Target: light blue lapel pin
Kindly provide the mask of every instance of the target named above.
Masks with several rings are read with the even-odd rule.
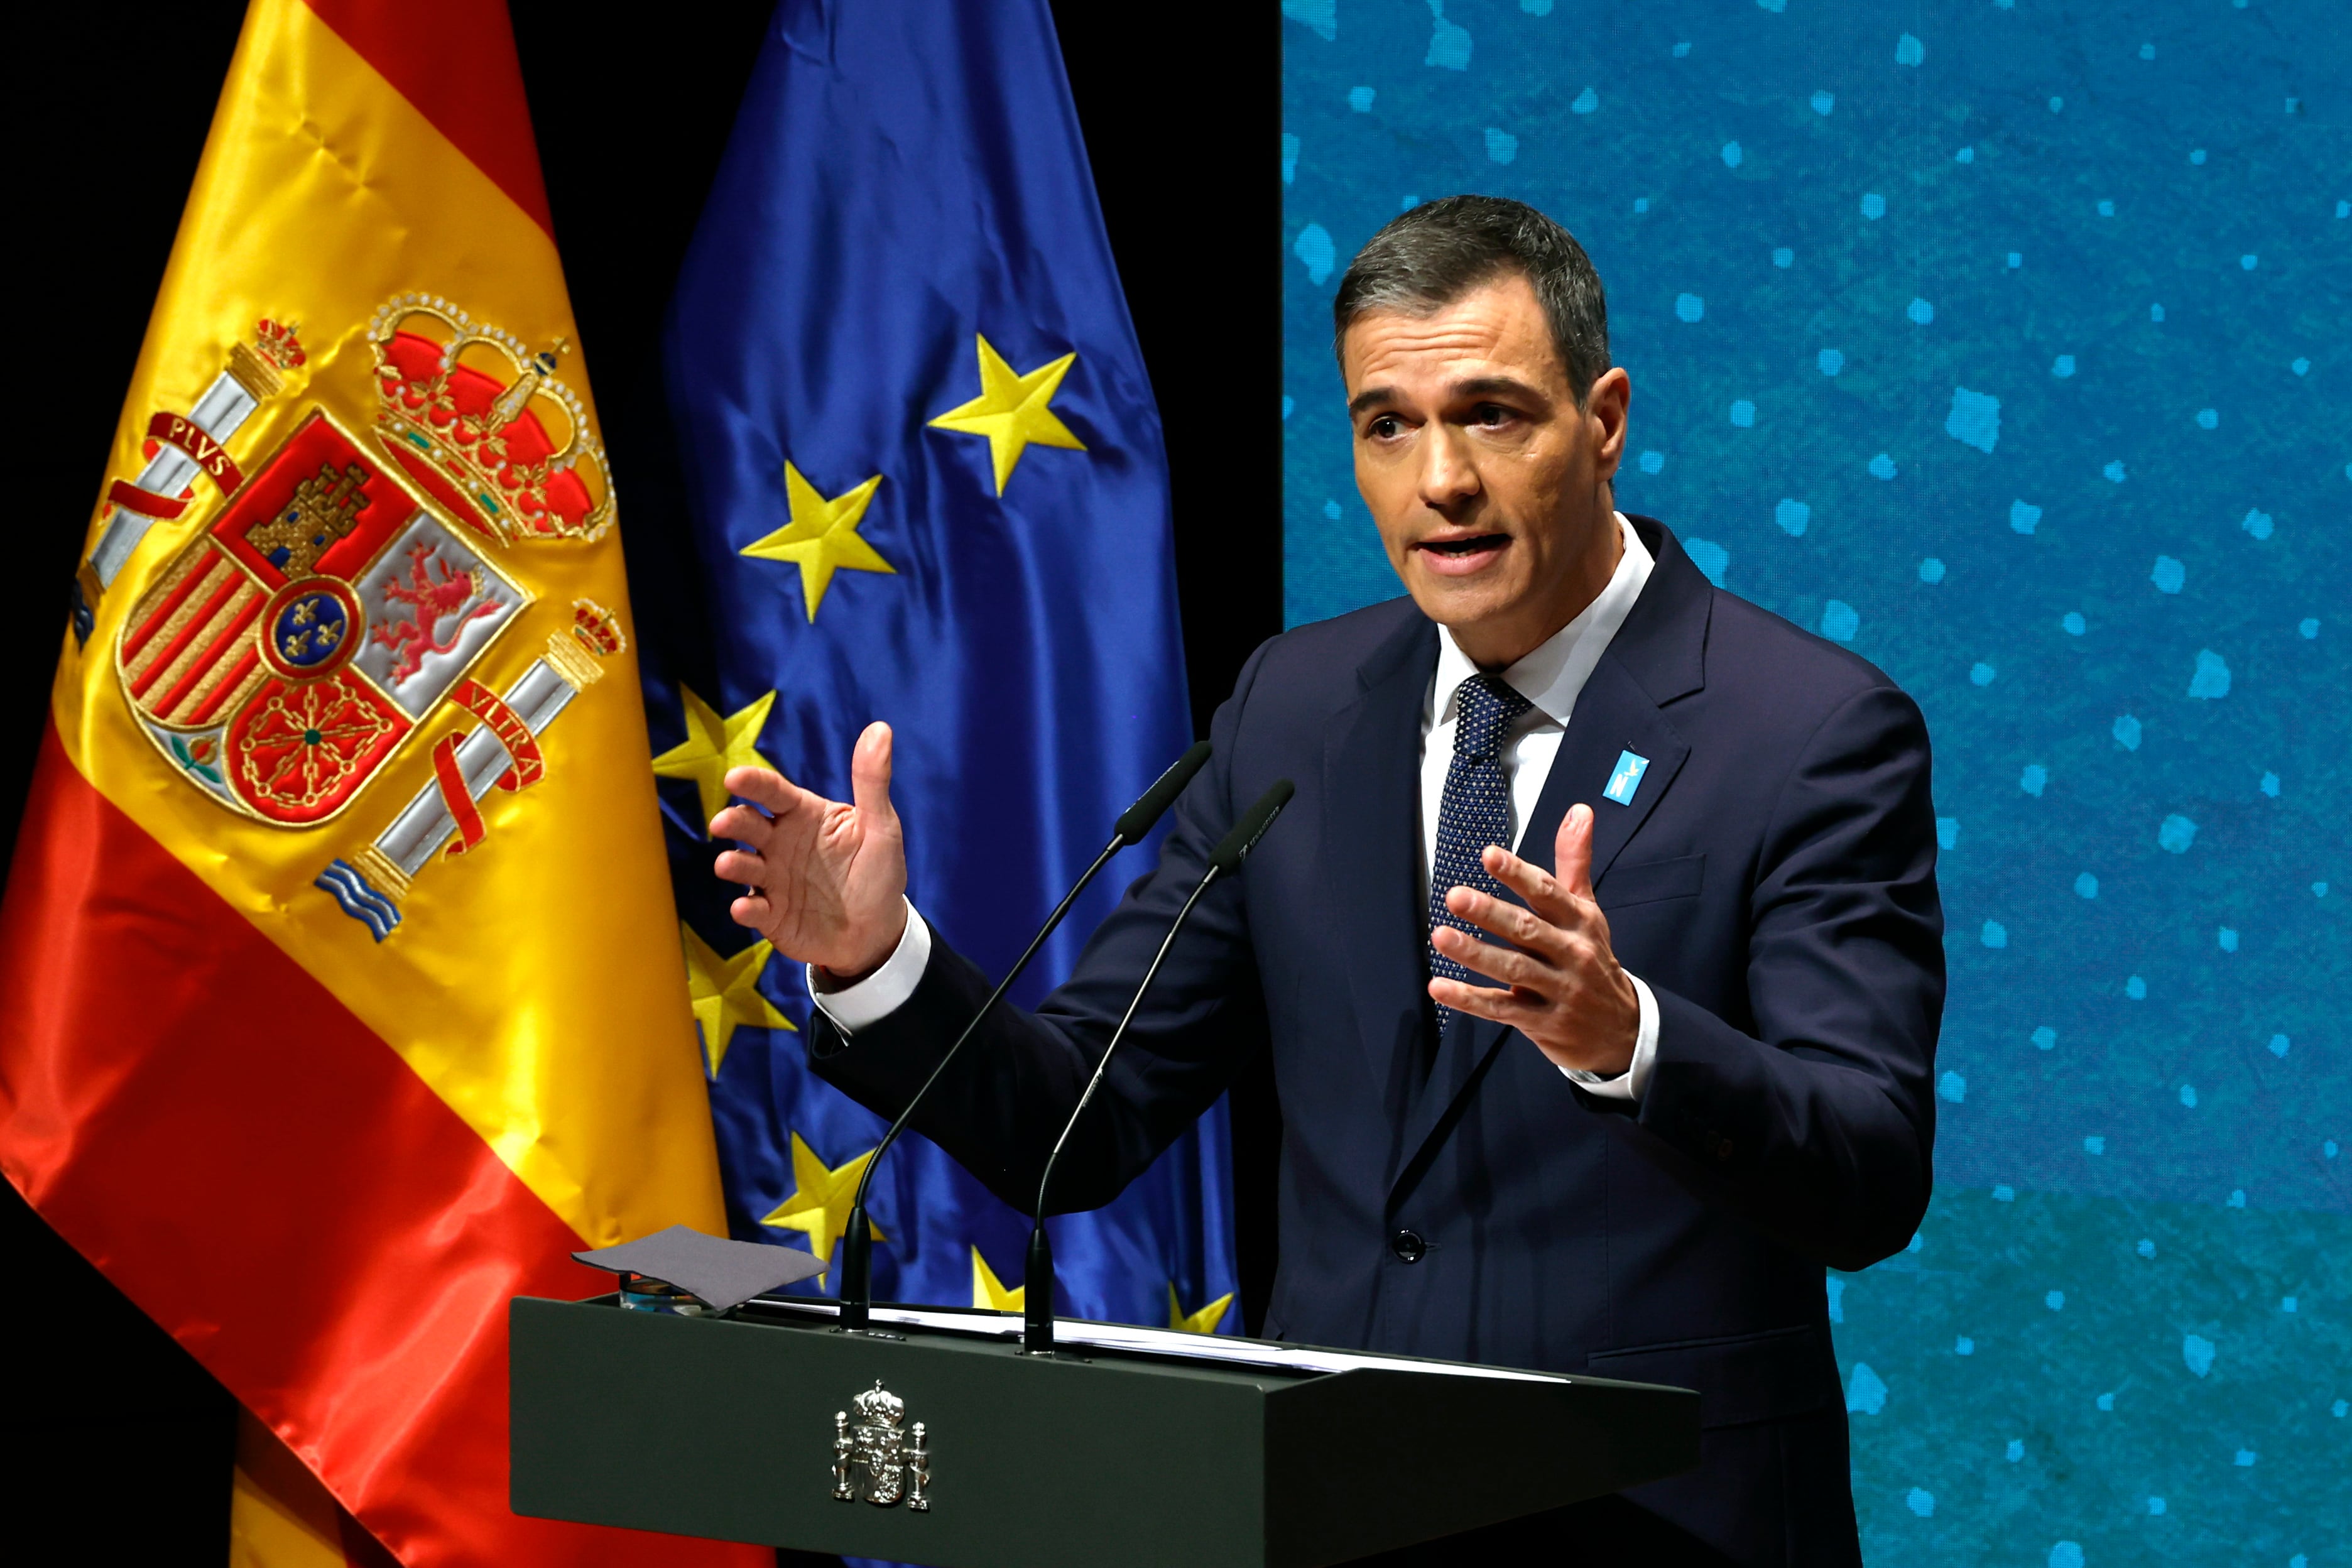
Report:
[[[1630,805],[1650,763],[1648,759],[1625,749],[1621,752],[1603,794],[1604,797],[1622,805]]]

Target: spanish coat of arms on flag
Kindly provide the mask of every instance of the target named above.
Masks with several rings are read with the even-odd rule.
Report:
[[[0,917],[0,1167],[48,1223],[223,1382],[248,1415],[232,1508],[236,1561],[279,1565],[393,1555],[406,1564],[751,1562],[751,1550],[520,1518],[507,1497],[507,1316],[514,1296],[588,1297],[604,1286],[568,1255],[680,1225],[724,1233],[711,1123],[654,793],[616,502],[547,207],[513,40],[501,0],[252,0],[96,495],[59,645],[48,725]]]

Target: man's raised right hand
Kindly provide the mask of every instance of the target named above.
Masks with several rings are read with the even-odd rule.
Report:
[[[856,982],[877,969],[897,948],[907,921],[905,858],[901,826],[888,797],[893,740],[889,726],[878,721],[866,727],[854,749],[851,765],[853,805],[825,800],[765,768],[741,767],[729,772],[724,782],[730,792],[765,809],[733,804],[712,818],[710,832],[745,846],[719,853],[715,868],[720,879],[751,889],[730,910],[736,922],[758,931],[790,959],[813,965],[836,986]]]

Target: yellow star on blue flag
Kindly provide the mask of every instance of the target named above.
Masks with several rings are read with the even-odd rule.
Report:
[[[859,1179],[874,1151],[869,1150],[837,1168],[828,1167],[794,1130],[789,1134],[791,1161],[795,1184],[793,1192],[759,1223],[772,1227],[798,1230],[808,1237],[813,1255],[829,1263],[835,1247],[847,1228]],[[869,1221],[869,1235],[874,1241],[884,1240],[881,1231]]]
[[[978,339],[982,395],[929,421],[931,427],[985,437],[990,444],[996,491],[1001,497],[1017,463],[1030,443],[1085,451],[1085,446],[1051,410],[1050,402],[1077,355],[1073,352],[1025,374],[1016,373],[982,334]]]
[[[808,620],[814,623],[835,569],[840,568],[895,575],[896,569],[856,532],[882,478],[876,474],[838,498],[826,498],[788,460],[784,473],[791,522],[741,550],[744,556],[788,562],[798,565]]]
[[[1201,1334],[1214,1334],[1234,1297],[1232,1291],[1218,1297],[1196,1311],[1188,1314],[1182,1310],[1175,1285],[1172,1281],[1168,1285],[1169,1330]]]
[[[704,835],[708,836],[709,820],[726,805],[729,796],[723,783],[726,773],[738,766],[768,767],[772,765],[755,748],[777,694],[772,689],[735,713],[723,716],[681,682],[679,689],[688,739],[653,758],[652,768],[658,777],[691,779],[698,790]]]
[[[1017,1312],[1025,1310],[1025,1287],[1007,1289],[989,1266],[977,1247],[971,1247],[972,1276],[971,1305],[976,1310]]]
[[[757,989],[759,981],[774,950],[767,940],[757,941],[731,957],[722,957],[689,925],[680,922],[689,980],[690,1007],[700,1031],[709,1077],[717,1078],[735,1029],[741,1026],[796,1031],[796,1026]]]

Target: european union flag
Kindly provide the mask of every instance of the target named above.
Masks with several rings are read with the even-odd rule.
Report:
[[[808,1073],[793,1028],[808,1013],[802,975],[729,921],[700,826],[724,800],[722,772],[758,758],[831,799],[848,799],[850,748],[867,721],[891,721],[913,900],[948,942],[998,973],[1109,835],[1114,818],[1189,742],[1161,429],[1113,264],[1045,0],[876,0],[852,6],[785,0],[772,25],[681,276],[667,348],[670,404],[684,445],[700,600],[684,637],[651,650],[649,700],[688,948],[734,1232],[836,1254],[856,1183],[884,1124]],[[1054,1221],[1062,1312],[1237,1331],[1225,1120],[1222,1106],[1108,1209]],[[883,1300],[1018,1306],[1027,1224],[919,1137],[891,1152],[874,1194],[876,1295]],[[1108,877],[1075,911],[1024,986],[1034,1003],[1118,897]]]

